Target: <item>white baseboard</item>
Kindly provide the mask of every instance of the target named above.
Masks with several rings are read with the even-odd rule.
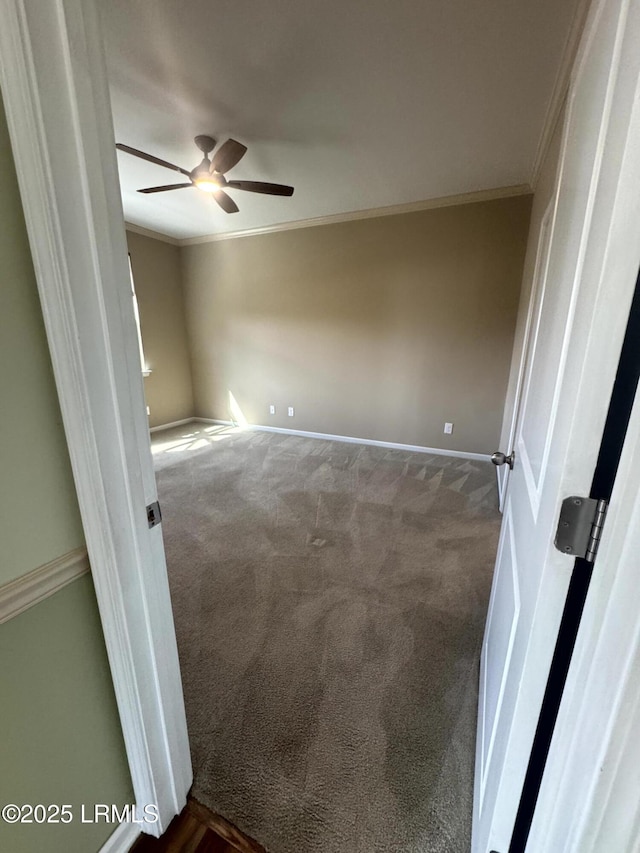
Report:
[[[188,424],[193,422],[197,418],[189,417],[184,419],[155,426],[150,428],[149,431],[151,433]]]
[[[360,444],[398,450],[447,456],[482,461],[490,461],[490,455],[477,453],[398,443],[339,435],[321,433],[268,426],[263,425],[249,424],[245,429],[291,435],[301,437]],[[229,426],[234,426],[235,422],[197,417],[193,419],[197,422]]]
[[[74,550],[39,567],[18,578],[0,586],[0,625],[57,592],[64,587],[89,571],[89,562],[86,548],[82,547]]]
[[[100,849],[99,853],[129,853],[130,849],[140,835],[140,829],[138,825],[134,823],[121,823],[115,830],[105,843]]]

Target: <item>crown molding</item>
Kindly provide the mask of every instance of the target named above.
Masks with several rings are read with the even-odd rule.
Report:
[[[563,108],[568,90],[573,67],[591,3],[591,0],[578,0],[567,39],[564,46],[560,64],[551,95],[533,163],[530,182],[531,188],[535,191],[548,149]]]
[[[182,247],[243,237],[260,235],[325,225],[390,216],[446,207],[494,200],[530,194],[532,190],[530,184],[521,184],[512,186],[495,188],[473,192],[440,197],[421,201],[336,214],[282,223],[251,229],[180,239],[176,243]]]
[[[125,221],[125,225],[126,231],[130,232],[153,239],[161,241],[175,246],[179,246],[181,241],[178,239],[162,233],[136,225],[132,223]]]

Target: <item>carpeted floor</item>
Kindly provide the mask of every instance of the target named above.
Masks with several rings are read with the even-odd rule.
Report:
[[[319,440],[193,424],[155,435],[153,441],[195,776],[193,796],[277,853],[469,853],[478,663],[499,528],[494,470],[490,463]]]

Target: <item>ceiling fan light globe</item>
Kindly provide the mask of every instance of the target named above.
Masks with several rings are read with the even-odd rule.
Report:
[[[197,187],[201,190],[205,192],[212,193],[220,189],[220,185],[209,178],[204,179],[196,179],[194,182]]]

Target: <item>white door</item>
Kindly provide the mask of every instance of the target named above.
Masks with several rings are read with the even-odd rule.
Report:
[[[528,304],[523,336],[522,349],[519,360],[514,396],[514,402],[510,425],[505,442],[505,452],[510,453],[515,445],[517,428],[523,401],[523,390],[525,378],[525,372],[533,343],[532,326],[534,321],[537,317],[536,311],[539,307],[540,292],[546,277],[549,259],[551,228],[556,201],[555,194],[543,215],[540,225],[536,250],[536,255]],[[504,511],[508,483],[511,471],[509,464],[504,464],[497,469],[498,488],[500,501],[500,509]]]
[[[589,492],[640,258],[637,227],[619,213],[626,205],[632,207],[630,193],[640,194],[640,182],[631,188],[622,176],[632,152],[637,159],[640,135],[630,116],[639,78],[638,3],[625,0],[597,0],[593,3],[572,75],[562,141],[556,191],[541,236],[540,278],[532,299],[530,335],[514,442],[515,464],[510,475],[481,661],[472,853],[507,852],[574,560],[554,550],[553,542],[562,497]]]

